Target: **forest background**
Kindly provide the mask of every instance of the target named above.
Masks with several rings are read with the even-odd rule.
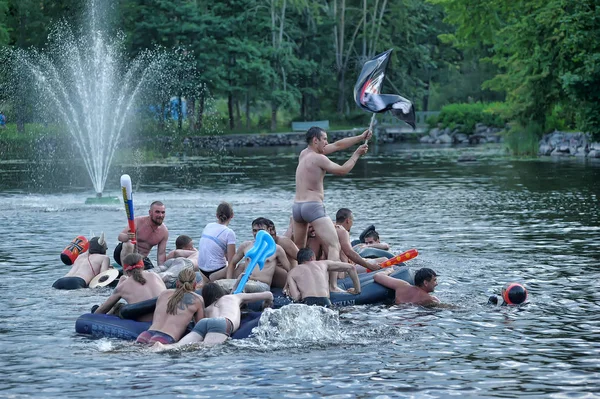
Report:
[[[143,130],[149,134],[160,134],[168,128],[186,135],[210,134],[216,129],[223,132],[289,131],[291,121],[330,120],[332,127],[366,126],[370,115],[355,106],[352,94],[354,84],[364,62],[380,52],[393,48],[392,58],[384,84],[384,92],[400,94],[412,100],[417,111],[443,111],[442,118],[434,118],[430,124],[465,124],[474,109],[479,113],[509,127],[509,133],[529,141],[555,129],[585,131],[600,140],[600,13],[597,0],[303,0],[102,0],[115,34],[122,32],[124,57],[131,59],[146,49],[159,48],[179,55],[168,67],[175,78],[169,95],[154,100],[168,111],[172,97],[186,99],[187,118],[148,118]],[[0,0],[0,47],[44,49],[52,25],[63,19],[76,28],[82,25],[84,0]],[[12,88],[10,73],[0,67],[0,109],[17,132],[24,132],[28,123],[36,122],[34,113]]]

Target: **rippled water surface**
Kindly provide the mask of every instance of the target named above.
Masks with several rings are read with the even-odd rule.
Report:
[[[257,338],[230,342],[220,348],[156,354],[131,343],[112,339],[92,340],[74,333],[75,318],[110,296],[110,289],[57,291],[50,285],[69,270],[58,260],[61,251],[75,235],[106,232],[111,254],[118,234],[126,224],[123,205],[89,206],[82,203],[94,193],[79,165],[56,161],[36,164],[18,160],[0,160],[0,209],[2,220],[0,299],[0,397],[189,397],[334,398],[441,397],[596,397],[600,389],[600,161],[574,159],[514,159],[503,156],[496,147],[453,149],[398,146],[375,148],[347,177],[326,177],[326,206],[330,216],[340,207],[349,207],[355,214],[354,238],[371,222],[395,251],[417,248],[420,254],[409,266],[434,268],[440,275],[436,294],[442,301],[458,306],[454,309],[426,309],[418,307],[359,306],[334,312],[300,306],[274,311],[257,333]],[[135,184],[135,214],[144,215],[153,199],[166,203],[170,250],[178,234],[189,234],[197,243],[203,226],[214,218],[215,207],[224,199],[233,204],[235,216],[231,225],[241,242],[251,237],[250,221],[262,215],[274,220],[280,232],[286,229],[294,193],[294,173],[298,148],[252,149],[169,159],[156,163],[112,166],[107,192],[117,195],[120,174],[129,172]],[[530,304],[519,308],[496,308],[485,305],[488,297],[510,281],[519,281],[529,288]],[[475,154],[477,162],[457,163],[459,153]],[[351,154],[333,156],[340,164]]]

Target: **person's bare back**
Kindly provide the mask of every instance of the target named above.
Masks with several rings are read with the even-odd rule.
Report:
[[[153,319],[152,324],[149,330],[158,331],[169,335],[177,341],[183,336],[187,327],[191,320],[197,322],[204,317],[204,302],[202,298],[194,292],[186,292],[183,296],[177,307],[176,315],[167,313],[167,306],[169,301],[176,291],[175,289],[170,289],[162,292],[158,297]]]
[[[160,293],[166,290],[165,283],[159,275],[150,271],[142,271],[142,274],[146,281],[146,283],[142,284],[138,282],[132,277],[122,276],[115,290],[127,303],[135,303],[158,297]]]
[[[354,289],[351,289],[347,292],[358,294],[361,292],[361,288],[357,273],[353,265],[347,263],[327,260],[316,261],[314,252],[309,248],[303,248],[298,253],[298,257],[299,265],[289,272],[287,283],[289,296],[295,301],[302,301],[309,297],[318,298],[329,298],[330,294],[330,286],[329,279],[330,273],[340,271],[349,273],[354,285]]]
[[[78,277],[83,279],[89,285],[90,281],[97,275],[109,269],[110,267],[110,259],[107,255],[97,254],[89,254],[89,252],[85,252],[78,257],[65,277]]]

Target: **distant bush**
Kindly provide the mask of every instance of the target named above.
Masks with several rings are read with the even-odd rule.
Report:
[[[472,132],[478,122],[490,127],[504,127],[509,118],[506,113],[507,107],[502,103],[493,103],[487,104],[479,103],[470,103],[452,104],[444,106],[438,116],[428,118],[427,123],[432,127],[438,125],[442,128],[454,128],[458,126],[462,126],[462,131],[467,132]]]

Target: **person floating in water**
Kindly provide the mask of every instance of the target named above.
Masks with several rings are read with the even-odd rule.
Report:
[[[249,293],[229,294],[219,285],[215,281],[205,285],[202,290],[202,297],[206,307],[205,311],[206,317],[197,322],[193,330],[182,338],[180,341],[173,345],[166,345],[162,342],[154,343],[153,350],[158,351],[167,350],[194,343],[202,343],[206,346],[211,346],[223,343],[235,332],[239,329],[240,325],[241,315],[240,306],[244,304],[253,302],[264,301],[264,307],[272,306],[273,294],[269,291],[257,293]]]
[[[488,304],[505,306],[508,305],[519,305],[525,303],[527,299],[528,295],[527,289],[522,285],[518,283],[513,282],[505,285],[502,289],[500,298],[495,295],[490,296],[488,300]]]
[[[163,280],[158,274],[151,271],[144,271],[143,257],[139,254],[133,253],[126,256],[124,259],[123,269],[124,273],[110,297],[102,304],[93,311],[93,313],[102,314],[119,314],[121,299],[123,299],[129,304],[136,303],[157,297],[159,294],[167,289]],[[152,321],[152,313],[137,318],[136,321]]]
[[[437,279],[437,274],[432,269],[426,268],[419,269],[415,274],[414,279],[415,284],[414,286],[405,281],[388,276],[394,271],[391,267],[374,275],[374,281],[390,289],[395,290],[395,304],[412,304],[426,306],[440,306],[441,304],[437,297],[430,295],[438,284]]]
[[[188,325],[192,320],[197,324],[204,316],[204,299],[194,292],[196,285],[196,275],[192,268],[185,268],[178,274],[177,288],[165,290],[158,296],[155,310],[153,315],[152,324],[148,330],[141,333],[137,338],[137,342],[151,345],[157,342],[165,344],[172,344],[178,341],[184,334]]]

